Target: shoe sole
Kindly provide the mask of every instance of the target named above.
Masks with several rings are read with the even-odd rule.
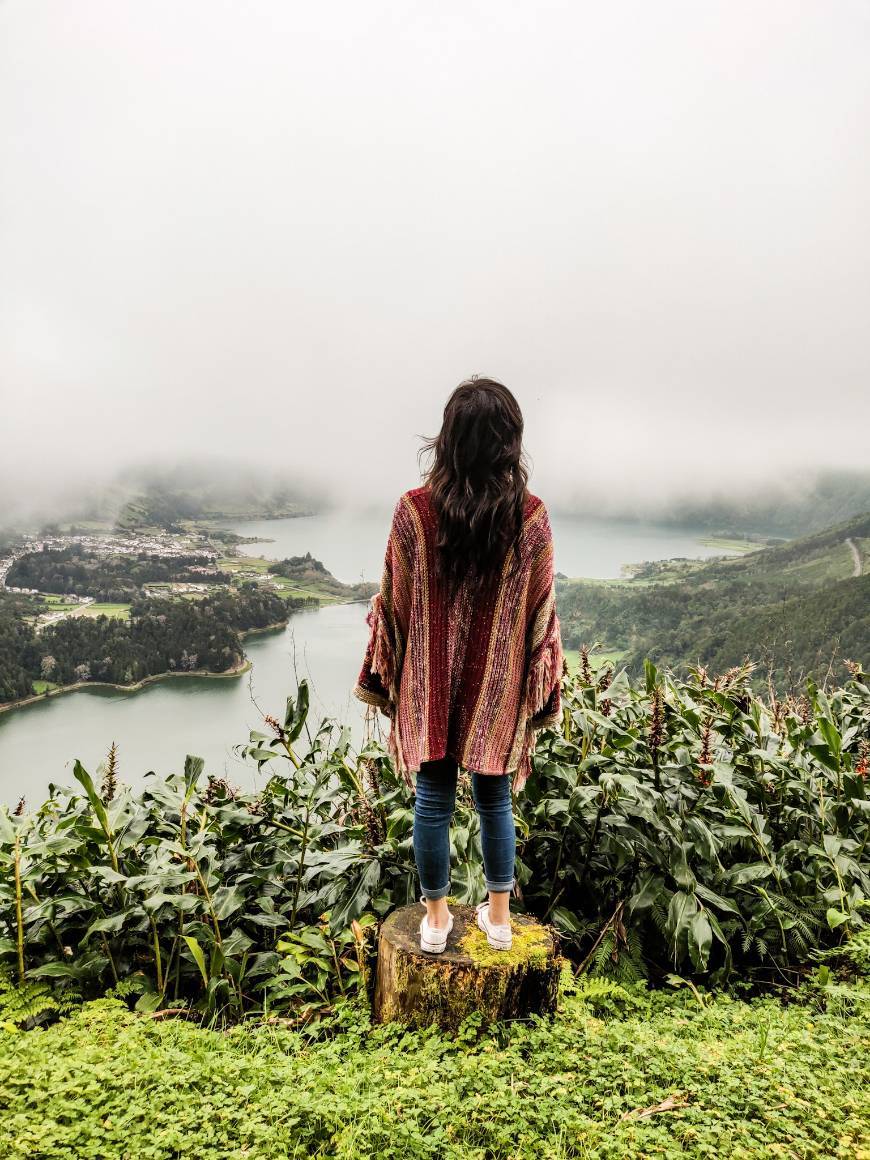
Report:
[[[447,939],[440,943],[435,943],[424,941],[421,936],[420,945],[420,949],[426,953],[441,953],[446,949]]]
[[[512,939],[508,940],[498,939],[492,936],[478,914],[477,923],[480,930],[486,934],[488,943],[491,948],[498,950],[510,950],[512,946]]]

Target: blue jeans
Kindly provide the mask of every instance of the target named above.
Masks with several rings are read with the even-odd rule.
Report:
[[[413,846],[423,897],[432,900],[446,897],[450,890],[450,859],[449,828],[455,805],[458,770],[457,762],[449,757],[437,761],[423,762],[417,775],[413,832]],[[507,892],[513,888],[516,848],[515,826],[511,807],[511,775],[484,775],[472,771],[472,793],[479,818],[486,889],[495,892]]]

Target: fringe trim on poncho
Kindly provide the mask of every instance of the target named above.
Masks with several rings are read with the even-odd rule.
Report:
[[[405,762],[397,719],[399,662],[394,629],[381,592],[372,597],[370,608],[366,616],[366,623],[370,629],[370,642],[371,656],[369,662],[369,671],[378,677],[387,694],[386,701],[370,690],[358,685],[356,690],[357,696],[383,711],[391,719],[387,740],[387,747],[396,769],[409,788],[413,788],[413,780]]]
[[[526,708],[527,714],[526,724],[519,762],[512,781],[513,793],[517,794],[521,791],[532,771],[531,754],[534,747],[536,734],[541,728],[557,723],[561,717],[561,696],[556,697],[556,707],[551,713],[543,713],[552,699],[554,690],[560,689],[564,660],[559,624],[555,610],[555,603],[551,593],[539,617],[539,622],[547,621],[543,640],[535,650],[530,664],[526,682],[527,698]]]

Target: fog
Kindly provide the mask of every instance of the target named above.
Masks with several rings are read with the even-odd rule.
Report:
[[[473,372],[498,376],[514,390],[524,410],[534,489],[554,504],[616,507],[800,481],[818,467],[869,467],[870,385],[870,7],[863,2],[497,3],[257,3],[7,0],[0,5],[0,478],[2,513],[68,499],[144,462],[170,467],[192,459],[277,472],[344,503],[378,502],[417,482],[418,435],[434,433],[449,389]]]

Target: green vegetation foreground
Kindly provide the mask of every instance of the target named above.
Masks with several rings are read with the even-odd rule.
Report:
[[[870,1156],[868,987],[870,972],[870,685],[858,664],[842,687],[781,699],[754,695],[749,667],[680,681],[648,664],[641,684],[605,667],[593,673],[584,652],[578,672],[565,678],[563,722],[541,734],[528,785],[517,800],[520,906],[557,927],[570,966],[561,1012],[553,1022],[480,1028],[472,1019],[454,1041],[430,1030],[370,1029],[367,1016],[377,919],[416,898],[410,791],[375,741],[356,755],[345,731],[326,721],[303,755],[307,686],[242,749],[262,770],[282,766],[257,792],[241,793],[188,757],[183,772],[132,791],[120,784],[113,753],[98,784],[77,764],[83,794],[57,787],[36,812],[0,810],[0,1107],[0,1139],[10,1157],[441,1156]],[[453,885],[458,901],[474,902],[483,895],[476,815],[464,785],[453,830]],[[741,995],[780,995],[744,1004]]]
[[[471,1021],[457,1041],[433,1031],[409,1032],[398,1025],[371,1028],[365,1011],[351,1007],[314,1036],[273,1026],[242,1026],[225,1033],[133,1015],[119,1000],[99,1000],[47,1030],[0,1038],[0,1151],[6,1159],[216,1160],[303,1157],[464,1160],[657,1157],[784,1157],[865,1160],[870,1154],[870,1008],[795,1004],[785,1007],[771,999],[746,1004],[721,996],[700,1006],[690,992],[650,993],[636,987],[610,997],[582,988],[565,996],[554,1020],[482,1031]]]

